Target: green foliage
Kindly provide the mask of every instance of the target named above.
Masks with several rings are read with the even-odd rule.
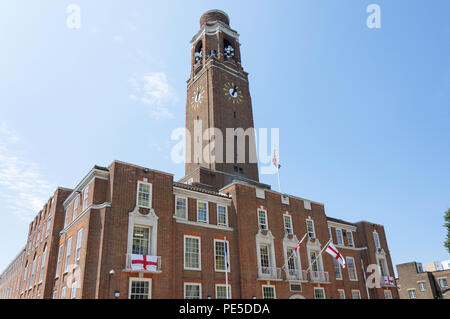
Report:
[[[448,209],[444,216],[445,222],[444,227],[448,228],[447,229],[447,238],[445,242],[444,241],[444,245],[447,249],[450,254],[450,209]]]

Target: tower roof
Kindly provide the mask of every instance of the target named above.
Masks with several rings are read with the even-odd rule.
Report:
[[[203,26],[206,22],[215,21],[220,21],[226,24],[227,25],[229,25],[230,21],[229,17],[224,11],[216,9],[214,9],[206,12],[201,16],[200,21],[200,26]]]

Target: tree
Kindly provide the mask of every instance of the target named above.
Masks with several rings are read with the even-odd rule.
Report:
[[[445,222],[444,227],[448,228],[447,229],[447,238],[445,242],[444,241],[444,245],[447,249],[450,254],[450,209],[448,209],[444,216]]]

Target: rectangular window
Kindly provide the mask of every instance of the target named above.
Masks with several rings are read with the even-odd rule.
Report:
[[[51,217],[49,217],[47,222],[46,233],[46,239],[48,236],[50,231],[51,221]]]
[[[285,233],[289,234],[293,234],[292,221],[292,219],[290,215],[283,215],[284,225]]]
[[[262,230],[266,230],[268,229],[267,218],[267,213],[265,210],[259,209],[258,210],[258,224],[260,229]]]
[[[447,288],[448,286],[448,284],[446,278],[441,278],[439,279],[439,283],[441,287],[442,288]]]
[[[332,232],[331,227],[328,227],[329,237],[331,240],[332,243],[333,241]]]
[[[132,299],[149,299],[150,293],[150,284],[149,280],[131,280],[130,287],[130,294],[129,298]]]
[[[57,297],[57,290],[54,290],[53,293],[52,299],[56,299]]]
[[[70,237],[67,241],[66,251],[65,262],[64,268],[64,272],[65,274],[68,270],[69,265],[70,263],[71,245],[72,241],[72,237]]]
[[[72,219],[74,219],[77,215],[77,211],[79,199],[79,195],[75,198],[73,206],[73,215]]]
[[[345,296],[345,290],[343,289],[339,289],[337,290],[338,294],[338,299],[346,299]]]
[[[373,236],[375,245],[375,248],[378,249],[381,247],[380,244],[379,237],[377,232],[373,232]]]
[[[227,287],[228,289],[228,299],[231,299],[231,289],[230,285],[220,284],[216,284],[216,299],[227,299]]]
[[[61,299],[66,299],[66,286],[63,286],[61,292],[60,300]]]
[[[385,299],[393,299],[392,296],[392,294],[390,290],[384,290],[384,293]]]
[[[354,247],[353,235],[351,231],[347,231],[346,233],[347,235],[348,245],[352,247]]]
[[[416,299],[416,294],[415,289],[411,289],[409,290],[408,291],[408,292],[410,299]]]
[[[264,244],[260,245],[260,262],[262,269],[262,273],[266,274],[271,272],[269,268],[270,266],[269,245],[262,245]]]
[[[65,212],[65,217],[64,226],[67,226],[69,222],[69,211],[66,207]]]
[[[347,257],[346,260],[347,260],[348,270],[350,280],[355,281],[357,280],[356,268],[354,258],[352,257]]]
[[[380,258],[378,261],[382,277],[383,276],[389,276],[389,274],[386,268],[386,264],[384,259]]]
[[[151,192],[152,184],[144,182],[139,181],[138,183],[137,200],[137,205],[140,207],[147,208],[151,208]]]
[[[208,223],[208,205],[206,202],[198,201],[197,202],[197,221],[199,222]]]
[[[39,282],[42,282],[43,278],[44,270],[45,266],[45,262],[46,258],[47,248],[44,248],[44,249],[41,260],[40,275]]]
[[[343,234],[341,229],[336,229],[337,245],[341,245],[345,244],[343,242]]]
[[[318,251],[310,251],[310,260],[311,270],[315,272],[322,271],[323,271],[321,262]],[[317,275],[318,277],[318,274]]]
[[[190,270],[201,270],[201,266],[200,262],[201,258],[200,249],[200,237],[185,236],[184,239],[184,268]]]
[[[150,253],[150,229],[146,227],[134,226],[133,231],[133,235],[132,254],[145,255],[149,255]]]
[[[228,266],[228,272],[229,270],[229,254],[228,250],[228,248],[226,253],[225,252],[225,245],[227,245],[227,249],[228,247],[228,241],[226,242],[223,240],[214,240],[215,249],[214,253],[215,257],[215,270],[218,271],[226,271],[227,266],[226,266],[225,262],[227,262]],[[226,254],[226,259],[225,260],[225,256]]]
[[[263,299],[274,299],[276,298],[275,287],[273,286],[262,286]]]
[[[337,280],[341,280],[343,279],[342,276],[341,267],[338,261],[334,258],[333,259],[334,269],[336,278]]]
[[[418,282],[418,286],[420,291],[426,291],[426,287],[424,282]]]
[[[325,299],[325,292],[323,288],[314,288],[314,291],[315,299]]]
[[[71,299],[75,299],[76,297],[77,283],[75,280],[72,284],[71,289]]]
[[[315,238],[315,234],[314,223],[312,220],[308,219],[306,221],[308,236],[311,238]]]
[[[297,259],[293,254],[294,249],[292,248],[287,248],[286,251],[286,257],[288,258],[287,262],[288,270],[290,274],[296,274],[294,273],[298,270],[297,263]],[[292,258],[289,258],[290,257]]]
[[[83,228],[82,228],[78,231],[77,236],[76,249],[76,253],[75,264],[78,265],[79,263],[80,258],[81,246],[82,240]]]
[[[185,283],[184,286],[184,295],[185,299],[201,299],[201,284],[195,283]]]
[[[62,256],[63,246],[65,245],[61,244],[59,247],[58,252],[57,262],[56,271],[56,278],[60,277],[59,276],[61,266]]]
[[[352,299],[361,299],[360,291],[358,290],[352,290]]]
[[[228,220],[227,207],[222,205],[218,205],[217,208],[217,221],[218,225],[224,226],[228,226]]]
[[[187,198],[181,197],[176,196],[176,201],[175,216],[179,218],[186,219],[187,219]]]
[[[87,207],[88,203],[89,189],[89,185],[87,185],[84,190],[83,193],[83,212]]]

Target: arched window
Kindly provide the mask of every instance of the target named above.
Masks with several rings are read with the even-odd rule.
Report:
[[[202,60],[203,56],[202,40],[201,42],[201,39],[197,44],[195,50],[194,56],[195,62],[196,63]]]

